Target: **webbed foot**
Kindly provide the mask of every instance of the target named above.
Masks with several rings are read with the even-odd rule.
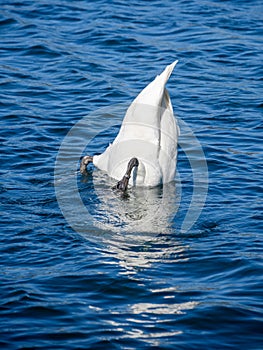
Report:
[[[123,192],[125,192],[127,189],[128,185],[132,170],[134,167],[138,167],[139,163],[138,159],[134,157],[129,161],[126,172],[122,179],[119,181],[117,183],[113,188],[113,189],[117,189]]]
[[[80,171],[82,175],[86,175],[87,173],[87,172],[86,168],[89,163],[93,162],[93,157],[91,156],[84,156],[81,160],[80,167]]]

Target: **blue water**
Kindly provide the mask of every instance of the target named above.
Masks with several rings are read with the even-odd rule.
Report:
[[[0,7],[1,200],[0,260],[1,264],[0,295],[0,349],[263,349],[262,275],[263,271],[262,172],[262,113],[263,109],[262,68],[262,24],[263,8],[261,0],[241,1],[184,0],[142,1],[76,1],[62,0],[18,1],[4,0]],[[87,138],[86,151],[100,153],[115,136],[123,116],[120,112],[113,114],[114,107],[129,104],[142,88],[176,58],[179,62],[167,85],[181,128],[178,158],[178,174],[175,182],[163,187],[147,190],[131,190],[128,198],[121,198],[111,190],[112,180],[91,167],[88,177],[82,178],[76,168],[64,167],[56,177],[57,166],[73,156],[74,164],[78,161],[74,148],[83,132]],[[196,187],[199,192],[192,207],[203,210],[188,230],[181,230]],[[72,139],[72,150],[58,158],[59,151],[71,128],[84,119],[83,128]],[[196,162],[195,170],[200,176],[197,184],[188,159],[189,151]],[[204,153],[204,158],[197,152],[187,130],[196,137]],[[209,185],[206,200],[202,205],[205,193],[205,163],[208,167]],[[88,213],[79,211],[77,193]],[[73,184],[79,187],[74,193]]]

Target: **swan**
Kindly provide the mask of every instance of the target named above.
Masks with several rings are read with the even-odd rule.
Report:
[[[87,155],[82,158],[80,166],[80,173],[86,174],[86,167],[91,161],[98,168],[105,172],[111,177],[118,181],[115,187],[123,192],[127,190],[128,185],[135,186],[155,187],[160,184],[168,183],[174,179],[176,169],[177,153],[177,144],[179,133],[179,128],[173,114],[173,110],[169,94],[165,86],[174,68],[178,61],[176,60],[165,68],[161,74],[156,76],[156,78],[143,89],[130,105],[127,110],[118,134],[112,144],[110,144],[102,154],[91,156]]]

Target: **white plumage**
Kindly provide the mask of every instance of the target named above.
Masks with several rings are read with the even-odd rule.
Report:
[[[135,156],[138,160],[140,165],[132,170],[131,178],[129,180],[129,184],[133,186],[154,186],[172,181],[175,177],[177,154],[177,145],[179,130],[173,114],[173,110],[169,94],[165,86],[177,62],[176,61],[166,67],[164,71],[142,90],[129,107],[124,118],[118,134],[113,143],[100,155],[93,156],[93,162],[96,167],[108,173],[109,176],[117,180],[121,179],[125,173],[129,160]]]

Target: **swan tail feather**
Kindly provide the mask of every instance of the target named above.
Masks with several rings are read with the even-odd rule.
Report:
[[[161,74],[156,76],[156,78],[141,91],[134,101],[136,103],[141,103],[150,105],[155,106],[160,106],[162,102],[165,86],[174,68],[178,61],[178,59],[171,64],[167,66]]]
[[[175,66],[178,62],[178,60],[175,61],[171,64],[167,66],[163,72],[158,76],[163,78],[162,80],[164,81],[164,85],[165,85],[173,71]]]

